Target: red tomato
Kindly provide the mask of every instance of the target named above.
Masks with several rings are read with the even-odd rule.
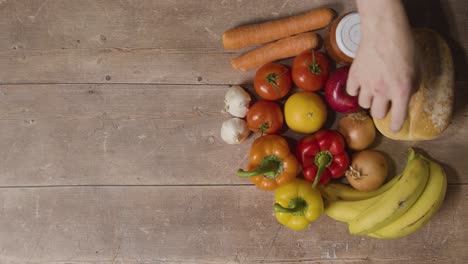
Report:
[[[258,95],[264,99],[269,100],[275,100],[279,99],[283,97],[288,93],[291,88],[291,73],[289,69],[285,66],[281,64],[275,63],[267,63],[260,68],[256,73],[254,81],[254,86],[256,91]]]
[[[329,60],[324,53],[317,51],[304,51],[294,59],[292,66],[292,78],[295,85],[302,89],[306,91],[316,91],[320,90],[324,87],[328,77],[329,73]]]
[[[283,115],[280,107],[275,102],[263,100],[257,102],[250,107],[246,118],[249,129],[255,132],[266,134],[273,134],[278,133],[283,126]]]

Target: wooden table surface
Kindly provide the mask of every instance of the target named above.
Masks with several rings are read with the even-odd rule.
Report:
[[[341,13],[355,9],[354,1],[225,0],[211,1],[160,0],[156,1],[118,0],[0,0],[0,263],[330,263],[468,263],[468,207],[465,200],[468,196],[468,117],[467,100],[468,2],[461,0],[438,1],[408,0],[407,7],[413,26],[433,27],[447,39],[452,49],[456,66],[456,100],[453,123],[438,140],[417,143],[392,141],[381,138],[377,148],[389,154],[397,170],[402,168],[408,146],[416,146],[444,164],[449,180],[448,194],[443,207],[428,225],[416,234],[397,240],[379,240],[349,235],[346,226],[324,216],[303,232],[294,232],[278,224],[272,213],[273,195],[253,187],[250,182],[235,176],[235,170],[246,163],[250,142],[236,146],[225,145],[219,137],[220,124],[229,116],[222,113],[224,93],[230,84],[243,84],[250,89],[254,72],[240,73],[230,69],[230,59],[239,53],[223,51],[220,39],[222,32],[233,26],[296,14],[315,7],[330,6]]]

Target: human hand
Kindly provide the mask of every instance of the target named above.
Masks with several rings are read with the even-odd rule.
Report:
[[[400,1],[390,0],[357,0],[361,21],[361,39],[358,51],[351,66],[347,84],[347,91],[351,96],[359,95],[359,104],[364,108],[370,108],[372,116],[378,119],[384,118],[389,110],[389,106],[391,103],[391,130],[398,132],[406,119],[408,103],[416,76],[416,65],[414,41],[408,21]]]

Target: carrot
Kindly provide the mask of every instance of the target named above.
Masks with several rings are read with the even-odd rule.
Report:
[[[262,23],[242,26],[231,29],[225,32],[222,37],[224,48],[228,50],[235,50],[254,45],[261,44],[297,34],[309,31],[320,29],[325,27],[335,18],[335,12],[329,8],[319,8],[303,14]]]
[[[313,49],[317,47],[319,43],[319,36],[311,31],[293,36],[285,38],[279,40],[265,45],[248,52],[236,58],[231,61],[232,67],[235,69],[244,71],[249,70],[270,62],[295,56],[306,50]]]

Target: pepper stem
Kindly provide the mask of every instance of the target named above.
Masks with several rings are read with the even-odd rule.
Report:
[[[312,187],[315,188],[320,180],[322,174],[325,169],[331,164],[333,160],[333,155],[327,150],[325,150],[318,153],[315,158],[315,163],[318,169]]]
[[[272,155],[264,157],[264,158],[257,169],[248,171],[244,171],[243,169],[239,169],[237,172],[238,177],[247,178],[255,176],[262,175],[267,178],[274,179],[280,174],[283,170],[282,160],[277,157],[273,155]]]
[[[291,200],[287,208],[284,207],[278,203],[274,203],[274,212],[279,213],[303,214],[304,211],[307,207],[307,202],[301,198],[298,197]]]

